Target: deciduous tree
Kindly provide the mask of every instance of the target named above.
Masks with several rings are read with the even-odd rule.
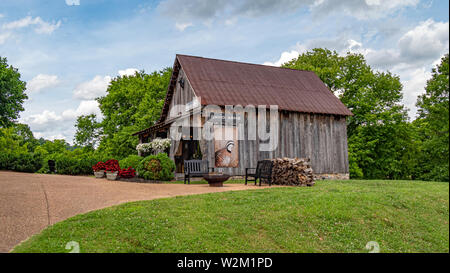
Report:
[[[419,139],[423,145],[421,147],[422,153],[417,157],[420,162],[421,173],[419,174],[420,178],[427,180],[449,181],[449,56],[447,53],[441,60],[440,64],[433,68],[431,77],[428,81],[423,95],[419,96],[416,104],[418,108],[418,117],[414,123],[418,130]]]
[[[21,75],[18,71],[18,69],[13,67],[7,63],[7,59],[0,56],[0,127],[8,127],[12,126],[14,121],[19,117],[19,112],[23,111],[24,109],[22,105],[24,100],[28,98],[25,92],[26,88],[26,83],[20,79]]]
[[[75,125],[76,131],[74,138],[75,143],[80,146],[94,149],[97,145],[99,140],[100,130],[100,125],[97,121],[97,117],[94,113],[89,115],[83,115],[78,117]]]
[[[406,109],[402,104],[402,87],[399,77],[389,72],[376,72],[368,65],[363,55],[349,53],[342,57],[334,51],[318,48],[300,55],[299,57],[283,65],[285,67],[297,69],[314,71],[337,97],[353,112],[354,116],[348,117],[348,137],[350,156],[350,172],[353,177],[380,178],[401,178],[408,175],[403,167],[404,154],[412,142]]]
[[[112,156],[119,158],[123,158],[131,154],[137,153],[135,149],[138,139],[131,137],[131,134],[151,126],[158,119],[163,106],[166,93],[172,71],[169,67],[161,71],[156,71],[150,74],[146,74],[142,71],[132,76],[119,76],[112,80],[107,90],[106,96],[98,98],[99,105],[104,118],[101,124],[103,134],[99,149],[106,152]]]

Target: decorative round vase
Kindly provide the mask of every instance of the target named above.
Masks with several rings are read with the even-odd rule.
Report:
[[[103,170],[99,170],[101,171],[94,171],[94,174],[96,178],[101,178],[105,177],[105,171]]]
[[[118,175],[118,171],[114,172],[106,171],[106,178],[109,180],[116,180]]]

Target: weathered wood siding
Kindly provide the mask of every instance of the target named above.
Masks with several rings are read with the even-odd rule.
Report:
[[[182,71],[181,67],[177,78],[177,83],[176,83],[174,92],[173,97],[170,103],[169,110],[169,115],[168,119],[171,119],[176,117],[177,116],[172,116],[170,115],[171,111],[175,105],[185,105],[190,102],[195,98],[195,95],[191,86],[183,70]],[[180,82],[179,84],[180,79],[184,79],[184,88],[181,87]],[[186,113],[183,108],[183,110],[182,115],[187,114]]]
[[[280,130],[277,149],[269,152],[259,151],[259,141],[252,140],[239,140],[239,168],[220,168],[220,170],[231,175],[244,175],[246,167],[256,167],[257,161],[260,160],[278,157],[295,157],[310,158],[314,172],[320,174],[344,174],[349,173],[346,125],[346,118],[343,116],[339,116],[315,114],[309,114],[294,112],[279,112],[279,128]],[[203,150],[204,159],[207,159],[210,163],[210,167],[214,167],[214,141],[204,141]],[[245,133],[246,139],[248,135],[247,126],[247,119],[245,119]]]

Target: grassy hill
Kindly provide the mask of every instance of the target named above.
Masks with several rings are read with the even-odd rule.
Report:
[[[65,246],[68,241],[79,242],[81,252],[367,252],[365,246],[370,241],[378,242],[381,252],[449,252],[449,183],[398,181],[318,181],[316,186],[309,188],[288,187],[197,195],[129,203],[76,216],[45,229],[41,234],[34,236],[15,248],[14,252],[67,252]]]

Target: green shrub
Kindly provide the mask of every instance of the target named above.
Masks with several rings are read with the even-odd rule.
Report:
[[[124,169],[125,168],[131,167],[135,169],[136,169],[143,158],[143,157],[136,155],[129,155],[129,156],[119,161],[120,168]]]
[[[59,174],[74,175],[89,175],[93,173],[92,166],[96,164],[99,161],[101,161],[102,156],[91,153],[84,153],[80,150],[75,150],[73,151],[67,151],[63,153],[48,155],[43,161],[42,168],[37,172],[44,173],[49,173],[48,160],[54,160],[55,162],[56,172]]]
[[[140,177],[149,180],[161,180],[166,181],[170,180],[174,178],[175,163],[164,153],[161,153],[157,155],[152,155],[148,156],[141,160],[137,168],[137,171]]]
[[[42,167],[42,157],[38,154],[27,153],[13,154],[9,153],[0,154],[0,169],[6,170],[10,170],[20,172],[35,172]]]
[[[42,173],[46,174],[50,172],[48,164],[48,160],[54,160],[54,155],[48,155],[44,157],[42,161],[42,167],[36,172],[38,173]]]
[[[358,162],[358,161],[355,154],[352,151],[351,147],[349,147],[350,149],[348,154],[349,158],[349,174],[351,179],[359,179],[363,178],[364,174],[361,168],[359,167]]]
[[[76,165],[78,164],[78,160],[76,158],[72,157],[67,153],[62,153],[54,156],[53,159],[55,162],[56,166],[56,170],[58,174],[75,175],[79,173],[76,170]]]
[[[14,159],[13,161],[12,157],[12,154],[8,153],[0,153],[0,170],[12,170],[13,166]]]
[[[364,175],[362,170],[358,165],[356,161],[350,160],[349,164],[349,168],[350,178],[353,179],[359,179],[363,178]]]

